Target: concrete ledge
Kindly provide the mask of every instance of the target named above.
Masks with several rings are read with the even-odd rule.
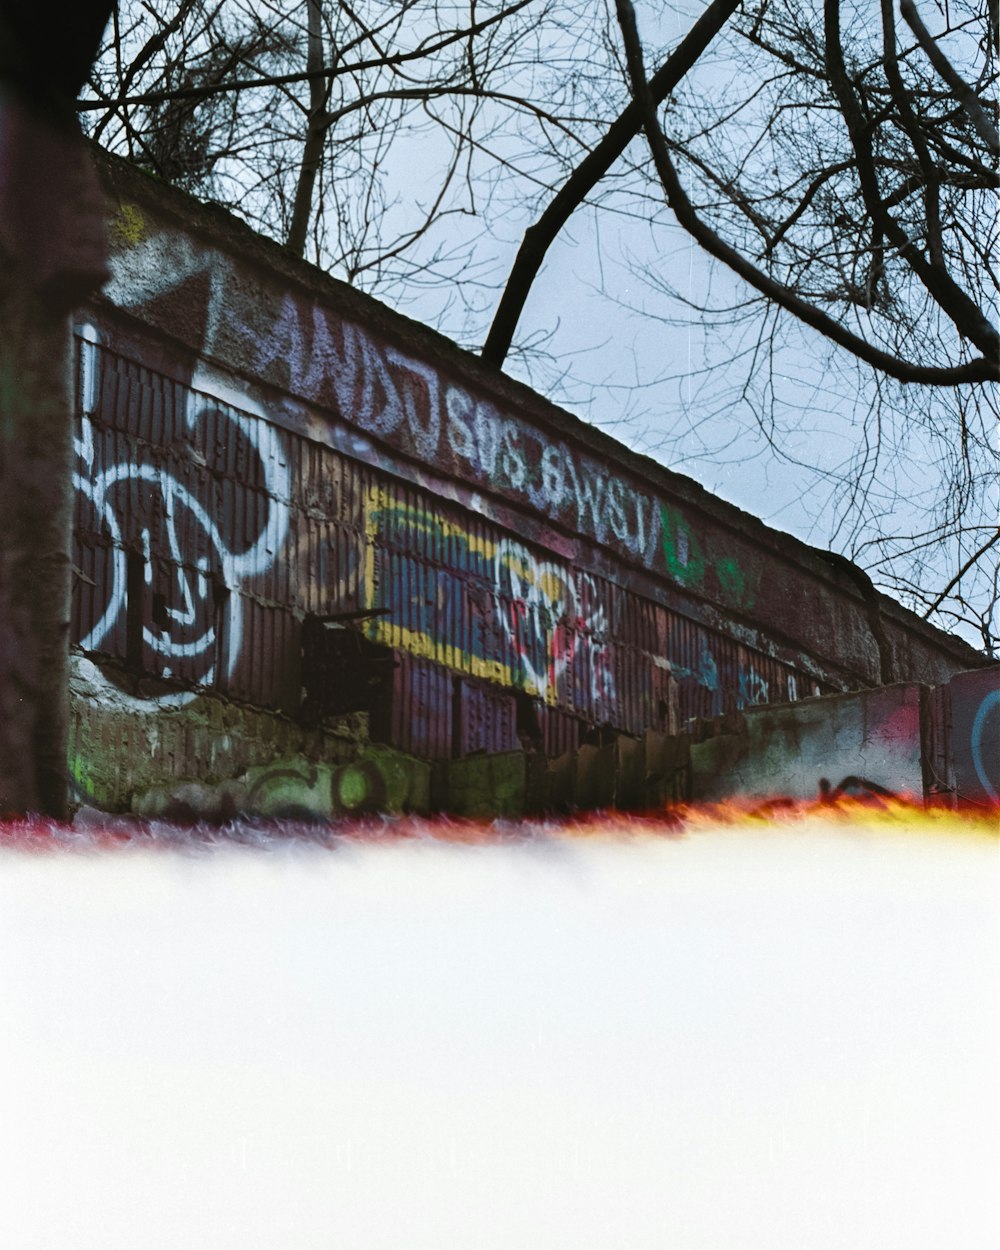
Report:
[[[784,797],[807,800],[838,793],[886,793],[979,806],[997,801],[1000,781],[1000,667],[964,673],[938,688],[908,683],[757,708],[715,721],[695,723],[691,734],[646,733],[641,739],[619,736],[611,746],[589,746],[552,758],[521,750],[477,755],[434,764],[364,740],[368,725],[346,719],[340,731],[307,730],[278,715],[238,705],[209,694],[152,699],[131,694],[92,661],[76,653],[72,658],[69,768],[79,804],[114,813],[131,811],[140,817],[221,822],[245,814],[269,818],[324,820],[359,814],[443,811],[485,820],[608,808],[648,812],[683,801]]]
[[[119,680],[121,675],[75,652],[71,657],[68,769],[74,801],[112,813],[133,810],[135,797],[156,792],[149,800],[150,815],[159,814],[169,795],[187,785],[184,798],[175,797],[175,810],[229,812],[247,800],[236,782],[256,769],[271,767],[276,760],[296,759],[301,767],[345,764],[363,749],[368,726],[359,718],[346,718],[342,732],[305,729],[279,714],[239,705],[212,694],[167,693],[154,698],[131,694]]]
[[[694,800],[718,800],[730,797],[765,798],[777,795],[800,799],[816,799],[825,782],[833,791],[847,781],[862,791],[866,782],[894,793],[922,798],[924,791],[922,755],[924,711],[928,688],[916,683],[907,683],[745,711],[745,731],[740,734],[725,734],[691,745],[691,795]]]

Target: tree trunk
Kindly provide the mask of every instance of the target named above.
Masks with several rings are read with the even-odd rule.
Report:
[[[319,77],[312,77],[310,81],[310,105],[302,157],[293,205],[293,210],[286,245],[296,256],[304,256],[308,228],[312,213],[314,189],[321,159],[327,127],[326,112],[329,84]],[[307,0],[308,18],[308,40],[307,69],[311,74],[323,68],[324,58],[321,5],[319,0]]]
[[[37,811],[62,820],[67,812],[68,651],[70,608],[70,553],[73,497],[70,314],[106,277],[103,202],[90,157],[73,122],[0,79],[0,491],[0,817]]]
[[[65,312],[51,310],[34,289],[16,279],[7,281],[0,296],[0,816],[36,811],[64,820],[67,807],[67,706],[72,496],[71,490],[72,450],[69,323]]]

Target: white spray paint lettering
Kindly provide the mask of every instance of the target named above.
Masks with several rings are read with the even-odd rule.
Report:
[[[494,557],[495,608],[504,634],[515,655],[522,686],[551,703],[557,700],[559,685],[571,663],[579,661],[587,665],[590,698],[597,716],[610,716],[616,694],[610,649],[605,641],[609,629],[594,580],[586,573],[576,573],[555,562],[537,560],[524,546],[511,538],[499,542]]]
[[[115,256],[111,298],[124,307],[136,307],[162,296],[193,277],[204,276],[207,286],[203,351],[219,350],[223,339],[240,342],[245,365],[254,374],[321,404],[335,403],[341,417],[376,436],[399,442],[401,449],[427,463],[438,463],[450,450],[479,486],[493,485],[519,496],[546,515],[563,511],[576,530],[605,544],[610,539],[628,554],[647,564],[657,556],[658,511],[653,500],[611,473],[596,459],[557,441],[519,417],[503,415],[492,402],[472,398],[461,387],[443,380],[437,368],[415,359],[322,306],[288,294],[250,309],[236,279],[237,267],[232,258],[215,249],[196,246],[185,233],[160,227]]]
[[[155,554],[168,557],[177,589],[157,629],[143,625],[142,642],[161,658],[162,676],[171,676],[176,662],[202,657],[205,663],[197,684],[211,686],[220,670],[230,678],[240,656],[244,621],[239,586],[269,569],[285,541],[289,520],[289,472],[280,436],[246,396],[233,393],[224,381],[207,374],[194,376],[186,403],[185,424],[189,433],[209,411],[221,411],[260,457],[268,514],[248,551],[232,552],[215,519],[182,481],[162,466],[150,463],[120,462],[101,468],[96,464],[94,426],[97,380],[99,372],[98,335],[92,326],[82,328],[82,420],[74,448],[81,467],[73,475],[74,488],[88,499],[111,541],[111,583],[103,613],[80,643],[83,650],[99,650],[127,610],[127,559],[115,487],[142,482],[160,497],[166,549]],[[214,568],[228,593],[225,629],[218,639],[208,568]],[[147,527],[139,534],[147,586],[152,580],[151,536]],[[179,705],[196,697],[191,691],[160,697],[157,703]],[[185,551],[180,534],[188,535],[212,554]],[[137,705],[147,707],[147,700],[137,699]]]

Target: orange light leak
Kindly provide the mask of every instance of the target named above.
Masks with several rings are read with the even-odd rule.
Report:
[[[654,813],[484,822],[410,816],[316,825],[243,820],[217,829],[82,813],[74,826],[36,820],[0,826],[0,1247],[154,1250],[331,1250],[665,1250],[933,1250],[1000,1245],[1000,846],[998,810],[956,811],[876,795],[824,803],[737,801]]]
[[[268,845],[280,839],[300,839],[316,845],[334,846],[348,839],[367,843],[429,838],[444,843],[488,845],[538,839],[672,837],[718,830],[808,829],[819,824],[828,829],[863,829],[887,832],[961,834],[1000,838],[1000,803],[955,809],[941,804],[927,804],[916,798],[889,796],[843,797],[834,801],[775,798],[733,799],[713,803],[677,805],[663,810],[635,814],[612,811],[523,819],[474,820],[447,816],[374,816],[313,823],[243,818],[226,825],[174,824],[164,821],[143,821],[127,816],[89,814],[84,824],[69,825],[40,818],[0,821],[0,845],[25,850],[104,848],[127,845],[161,847],[234,843]]]

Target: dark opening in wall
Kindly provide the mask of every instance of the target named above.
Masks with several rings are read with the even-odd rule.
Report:
[[[463,691],[463,682],[461,677],[457,676],[452,679],[452,747],[451,752],[452,758],[461,758],[465,755],[464,744]]]
[[[543,736],[535,700],[522,690],[515,691],[516,729],[517,735],[525,749],[539,749],[542,743]]]
[[[383,614],[381,610],[322,616],[309,615],[303,620],[301,635],[303,697],[300,711],[305,724],[316,725],[327,717],[361,711],[378,712],[391,698],[392,676],[396,663],[392,649],[367,639],[361,632],[360,625],[365,619]]]

